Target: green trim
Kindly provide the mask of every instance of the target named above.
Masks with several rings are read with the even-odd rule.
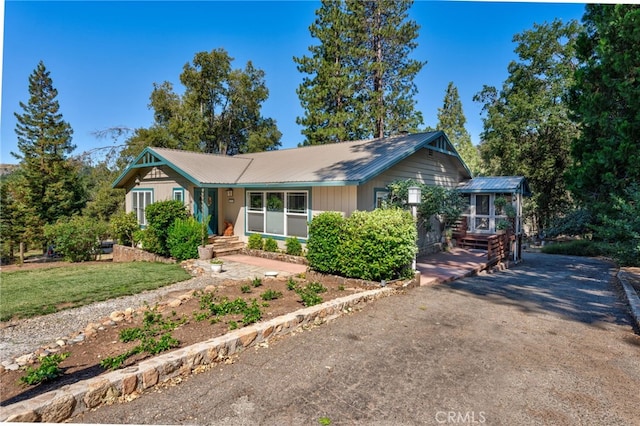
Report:
[[[373,205],[373,209],[377,208],[377,197],[378,193],[386,193],[387,195],[392,191],[390,191],[386,188],[381,188],[378,187],[374,188],[374,194],[373,201],[374,201]]]
[[[172,199],[175,200],[175,194],[176,192],[180,192],[182,195],[182,201],[186,206],[185,193],[185,188],[181,187],[175,187],[173,188],[172,189]]]

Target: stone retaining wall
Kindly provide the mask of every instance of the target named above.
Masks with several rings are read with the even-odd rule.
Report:
[[[246,248],[242,250],[242,254],[250,255],[251,256],[264,258],[272,260],[276,260],[290,263],[304,265],[308,265],[308,261],[305,257],[289,255],[284,253],[274,252],[270,252],[262,250],[258,250]]]
[[[391,286],[354,294],[296,311],[292,313],[235,330],[222,336],[199,343],[142,361],[138,365],[115,371],[87,380],[64,386],[60,389],[45,393],[31,399],[0,408],[0,422],[44,422],[48,423],[61,422],[72,416],[106,403],[128,399],[160,383],[181,375],[191,374],[194,370],[206,368],[248,348],[269,341],[272,337],[288,334],[304,326],[322,324],[361,307],[368,302],[393,294],[394,290]]]
[[[175,259],[167,258],[136,248],[115,244],[113,246],[113,262],[125,262],[142,261],[153,262],[172,263],[176,263]]]

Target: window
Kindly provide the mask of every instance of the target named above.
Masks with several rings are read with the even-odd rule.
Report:
[[[307,238],[308,206],[308,191],[248,191],[247,196],[247,232],[257,232],[280,236],[293,236]]]
[[[146,226],[146,216],[145,218],[146,207],[152,203],[153,203],[153,190],[133,190],[132,193],[132,211],[134,211],[136,215],[138,222],[141,226]]]
[[[383,190],[375,189],[374,192],[374,208],[382,208],[384,205],[388,200],[389,196],[389,192],[387,190]]]
[[[172,195],[173,200],[180,201],[184,202],[184,189],[182,188],[174,188],[173,191],[173,197]]]

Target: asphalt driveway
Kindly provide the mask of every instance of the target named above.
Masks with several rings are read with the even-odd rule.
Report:
[[[244,424],[376,424],[380,425],[417,424],[478,424],[639,425],[638,391],[640,387],[640,337],[633,332],[630,318],[613,282],[612,265],[598,260],[526,253],[524,263],[498,273],[460,280],[444,285],[422,287],[367,305],[364,310],[240,354],[231,365],[218,365],[208,371],[183,379],[181,384],[155,389],[128,403],[102,407],[73,419],[82,423],[175,424],[239,425]]]

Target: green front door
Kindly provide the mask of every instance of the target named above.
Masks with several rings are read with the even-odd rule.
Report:
[[[194,215],[197,220],[202,223],[203,219],[209,217],[208,226],[208,235],[217,235],[218,214],[217,203],[217,194],[218,192],[216,188],[195,188],[194,193]]]

